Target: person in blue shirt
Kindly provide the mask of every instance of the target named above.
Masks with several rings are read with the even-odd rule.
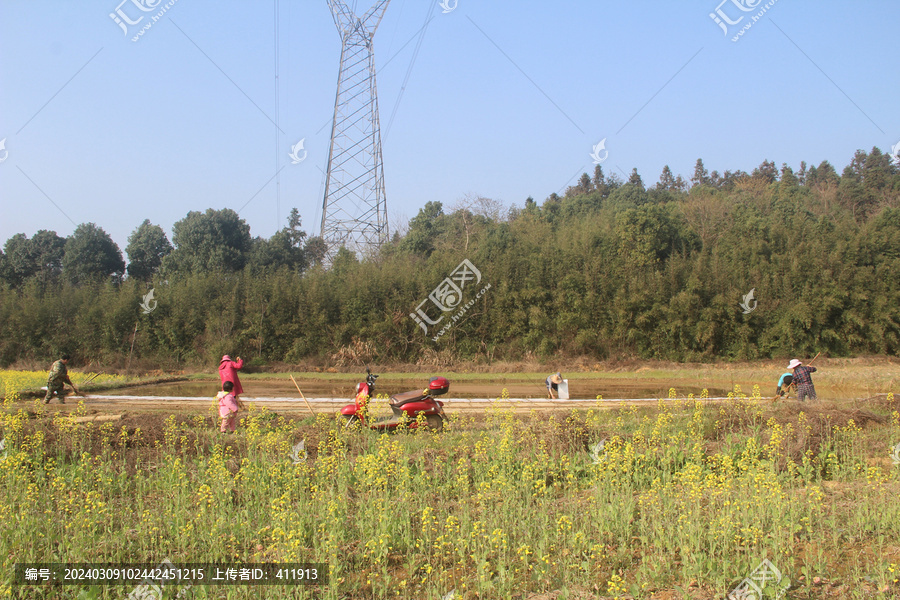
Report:
[[[781,396],[789,394],[791,388],[793,384],[793,374],[789,371],[782,374],[778,382],[777,387],[775,398],[777,401]]]

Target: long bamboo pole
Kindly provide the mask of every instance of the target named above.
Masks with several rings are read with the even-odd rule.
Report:
[[[293,377],[294,376],[290,375],[290,378],[294,384],[307,406],[313,416],[315,416],[315,413],[311,407],[311,406],[297,383]]]

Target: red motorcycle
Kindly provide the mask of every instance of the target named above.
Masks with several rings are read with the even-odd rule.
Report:
[[[446,394],[449,389],[449,381],[443,377],[433,377],[430,381],[429,386],[423,390],[415,390],[391,396],[389,404],[392,411],[392,416],[373,420],[369,418],[367,406],[370,399],[375,393],[375,380],[379,377],[368,369],[365,381],[358,384],[355,404],[349,404],[342,408],[341,413],[348,426],[358,421],[364,426],[373,429],[385,431],[395,430],[403,421],[411,430],[419,427],[418,415],[424,415],[427,428],[438,431],[442,430],[445,416],[442,403],[434,397]]]

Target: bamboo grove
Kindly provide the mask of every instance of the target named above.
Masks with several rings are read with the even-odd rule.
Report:
[[[172,243],[159,227],[145,221],[129,239],[127,270],[121,251],[97,224],[83,224],[67,239],[47,231],[11,237],[0,254],[0,365],[47,360],[61,352],[113,365],[133,359],[167,366],[207,362],[228,351],[266,362],[362,363],[368,361],[450,364],[458,360],[491,361],[589,356],[600,360],[633,357],[683,361],[710,358],[750,359],[826,352],[833,356],[898,353],[900,341],[900,171],[890,156],[877,149],[857,152],[841,175],[827,162],[797,170],[766,161],[751,172],[708,173],[699,159],[689,183],[665,168],[657,184],[646,186],[635,169],[627,182],[598,168],[559,195],[510,207],[482,198],[468,198],[449,208],[432,200],[374,256],[359,257],[344,250],[328,261],[321,239],[303,233],[296,209],[286,227],[268,239],[250,237],[250,227],[229,209],[190,213],[173,227]],[[436,342],[410,315],[465,258],[477,267],[488,290],[475,300],[475,291],[463,290],[469,307]],[[755,292],[752,312],[740,306],[751,288]],[[153,289],[152,311],[140,309]]]

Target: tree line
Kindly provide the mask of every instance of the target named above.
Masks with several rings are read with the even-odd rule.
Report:
[[[191,212],[173,226],[171,241],[160,227],[145,220],[128,238],[127,267],[121,251],[100,226],[83,223],[66,239],[49,230],[10,238],[0,252],[0,364],[47,359],[65,351],[87,360],[119,364],[132,357],[169,365],[208,362],[225,353],[239,353],[265,361],[359,364],[369,361],[406,361],[446,365],[460,359],[487,360],[588,356],[597,359],[636,357],[678,360],[777,357],[825,352],[831,355],[897,354],[900,342],[900,171],[891,156],[877,149],[857,152],[840,174],[827,162],[794,170],[767,160],[750,172],[708,172],[700,159],[687,181],[665,166],[656,185],[647,186],[635,169],[626,181],[597,167],[561,194],[511,207],[483,198],[470,198],[449,209],[431,200],[375,254],[362,257],[343,249],[328,262],[324,241],[302,231],[300,215],[294,208],[285,227],[268,239],[251,237],[249,225],[230,209]],[[491,288],[472,303],[477,291],[450,276],[466,258]],[[463,314],[440,310],[460,301],[467,306]],[[154,289],[152,311],[144,298]]]

